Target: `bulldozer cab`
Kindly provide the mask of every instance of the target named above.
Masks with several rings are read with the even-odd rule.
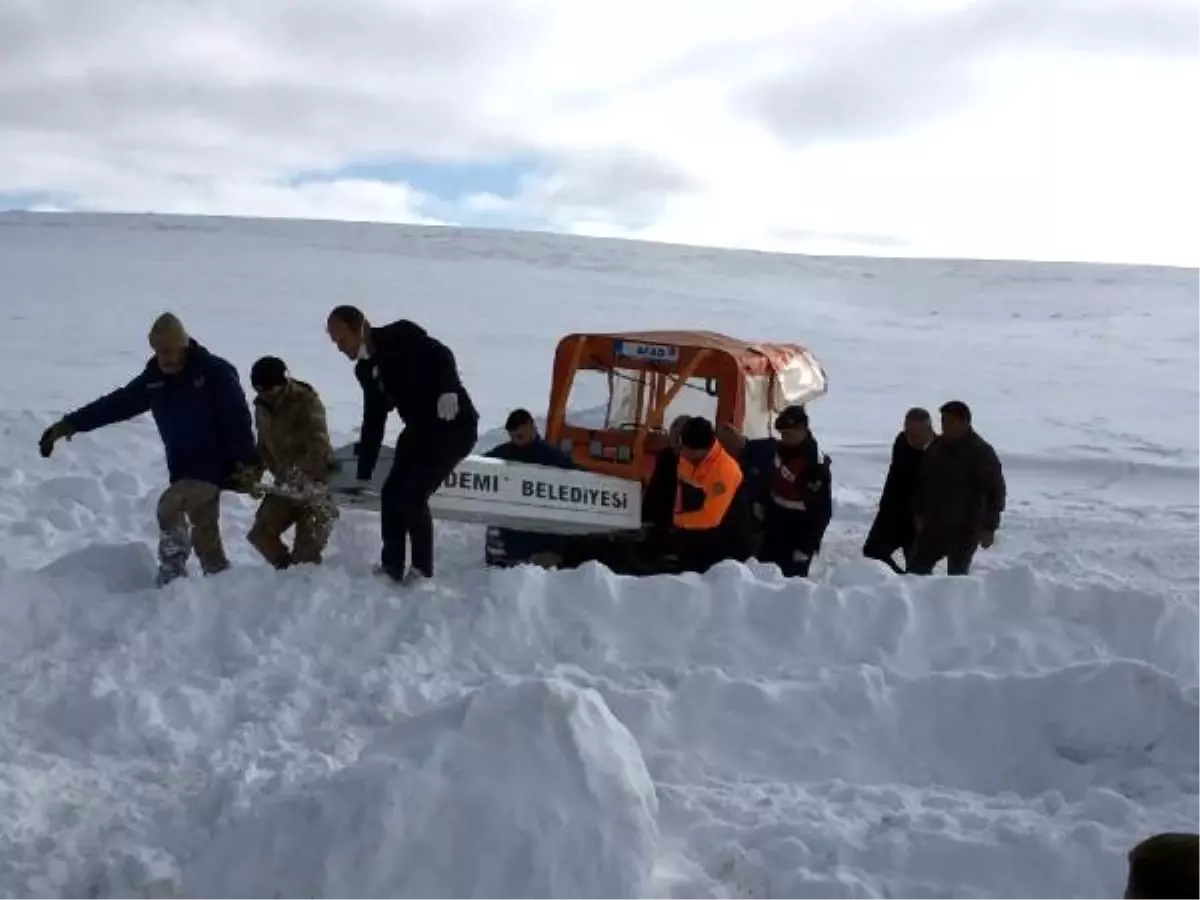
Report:
[[[643,332],[568,335],[560,340],[555,353],[545,439],[566,452],[585,470],[647,482],[653,470],[656,455],[668,445],[667,429],[678,416],[704,416],[718,426],[731,425],[750,439],[773,435],[774,416],[788,405],[807,402],[826,393],[827,381],[823,367],[806,348],[798,344],[748,342],[710,331],[651,331]]]

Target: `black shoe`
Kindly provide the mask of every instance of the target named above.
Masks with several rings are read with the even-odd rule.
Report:
[[[378,564],[372,567],[372,574],[381,577],[385,577],[395,582],[402,582],[404,574],[403,569]]]

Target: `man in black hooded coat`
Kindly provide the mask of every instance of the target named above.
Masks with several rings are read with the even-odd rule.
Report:
[[[863,556],[884,562],[900,575],[906,571],[898,565],[893,557],[898,550],[904,555],[906,565],[911,559],[917,534],[914,502],[926,450],[936,436],[929,411],[918,406],[908,410],[905,416],[903,429],[894,440],[890,464],[880,498],[877,513],[862,549]]]

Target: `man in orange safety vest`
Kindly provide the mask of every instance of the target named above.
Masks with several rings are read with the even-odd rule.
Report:
[[[703,571],[725,558],[745,561],[750,555],[750,514],[748,501],[743,490],[743,474],[739,465],[717,439],[713,424],[703,417],[692,417],[682,426],[673,521],[672,548],[682,571]]]

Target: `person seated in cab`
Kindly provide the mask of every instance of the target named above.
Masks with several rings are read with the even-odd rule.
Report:
[[[674,514],[679,456],[681,447],[680,438],[683,427],[691,419],[690,415],[680,415],[673,420],[667,430],[667,445],[657,453],[651,476],[643,492],[642,521],[646,538],[661,543],[669,537]]]
[[[490,526],[486,529],[485,548],[485,563],[490,566],[505,567],[528,563],[545,566],[559,565],[562,561],[562,535],[507,529]],[[539,433],[534,418],[528,410],[520,408],[509,413],[505,423],[508,440],[484,454],[487,457],[508,461],[566,469],[578,469],[571,456],[546,442]]]
[[[730,559],[745,561],[749,556],[749,514],[744,495],[739,489],[743,480],[743,474],[737,462],[718,441],[713,425],[704,417],[691,417],[680,427],[675,500],[668,556],[662,560],[662,571],[704,571],[722,560]]]
[[[810,430],[807,412],[800,404],[782,410],[774,424],[780,438],[766,438],[747,442],[742,456],[757,480],[756,493],[752,501],[752,512],[762,524],[762,543],[757,555],[760,562],[777,564],[785,577],[806,577],[819,550],[832,516],[832,495],[829,457],[821,454],[815,437]]]
[[[719,427],[717,436],[722,445],[737,461],[743,472],[743,482],[740,489],[745,496],[745,501],[750,513],[750,525],[751,556],[759,554],[765,531],[765,508],[761,499],[767,491],[766,485],[774,470],[774,463],[776,452],[774,438],[750,440],[730,423]]]
[[[655,574],[661,570],[661,560],[669,556],[676,495],[681,429],[691,416],[681,415],[673,419],[666,433],[668,444],[654,455],[654,468],[642,491],[641,526],[638,530],[575,536],[567,542],[562,565],[568,568],[574,568],[586,562],[598,562],[617,574],[638,576]]]

